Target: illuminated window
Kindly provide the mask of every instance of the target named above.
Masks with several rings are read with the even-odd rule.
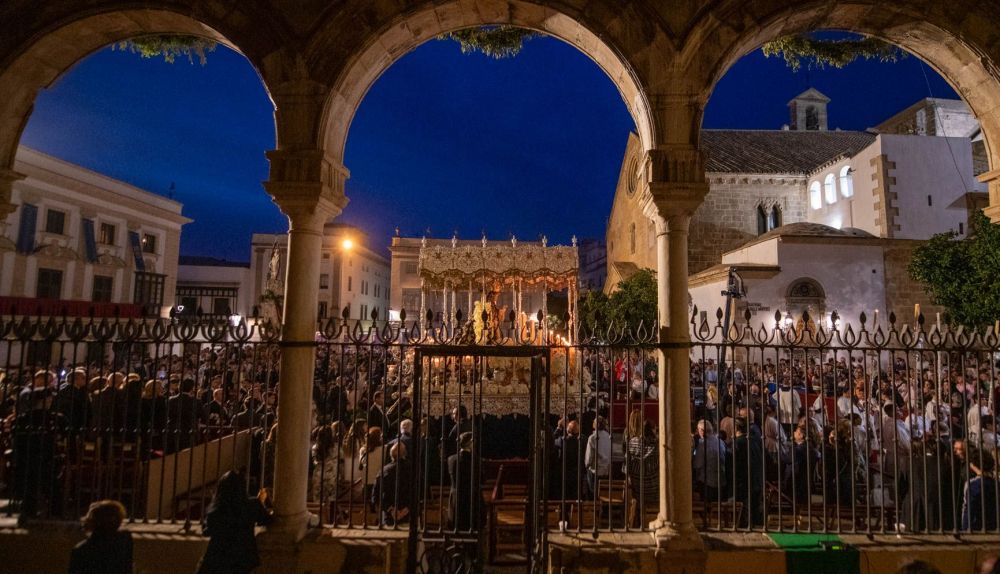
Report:
[[[810,205],[812,209],[820,209],[822,206],[822,192],[820,183],[817,181],[813,181],[810,186]]]
[[[840,172],[840,187],[841,195],[845,198],[853,197],[853,180],[851,166],[844,166]]]
[[[827,175],[824,181],[824,192],[826,203],[831,204],[835,203],[837,200],[836,179],[832,173]]]

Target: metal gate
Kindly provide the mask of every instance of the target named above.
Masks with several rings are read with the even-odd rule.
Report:
[[[542,447],[550,441],[547,413],[549,356],[546,348],[531,347],[433,346],[414,347],[412,406],[416,456],[411,459],[413,514],[409,523],[408,573],[463,573],[482,572],[487,562],[495,559],[527,563],[531,572],[541,572],[547,560],[545,528],[547,448]],[[521,517],[521,543],[500,544],[511,523]],[[494,389],[489,403],[483,404],[486,385],[498,386],[502,374],[507,390],[499,406]],[[530,412],[527,418],[502,413],[517,410]],[[519,365],[512,374],[500,363]],[[509,553],[498,557],[498,547],[506,547]]]

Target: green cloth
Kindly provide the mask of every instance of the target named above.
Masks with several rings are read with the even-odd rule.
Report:
[[[821,534],[769,534],[770,538],[777,546],[785,551],[786,559],[786,574],[858,574],[860,570],[859,552],[853,548],[841,550],[825,550],[820,542],[841,542],[837,535]]]

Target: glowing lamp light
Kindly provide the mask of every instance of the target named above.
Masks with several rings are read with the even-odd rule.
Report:
[[[342,245],[343,249],[348,250],[352,249],[354,244],[352,240],[348,238],[345,238],[342,243]]]

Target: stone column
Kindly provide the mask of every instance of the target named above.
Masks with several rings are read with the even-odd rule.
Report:
[[[647,181],[642,198],[644,212],[656,225],[657,269],[659,384],[660,509],[658,519],[652,525],[658,546],[679,550],[702,548],[702,542],[693,522],[691,461],[692,443],[690,407],[691,401],[689,377],[690,363],[690,337],[688,321],[688,227],[691,216],[708,191],[699,150],[690,145],[670,147],[650,152],[647,161]]]
[[[290,222],[286,271],[277,410],[278,431],[273,499],[276,520],[268,529],[268,535],[285,540],[299,540],[304,536],[308,525],[307,499],[312,387],[315,362],[315,316],[318,300],[323,227],[326,221],[339,214],[347,202],[343,194],[343,182],[346,178],[346,170],[331,163],[321,150],[275,150],[267,154],[271,164],[271,176],[264,186]]]

